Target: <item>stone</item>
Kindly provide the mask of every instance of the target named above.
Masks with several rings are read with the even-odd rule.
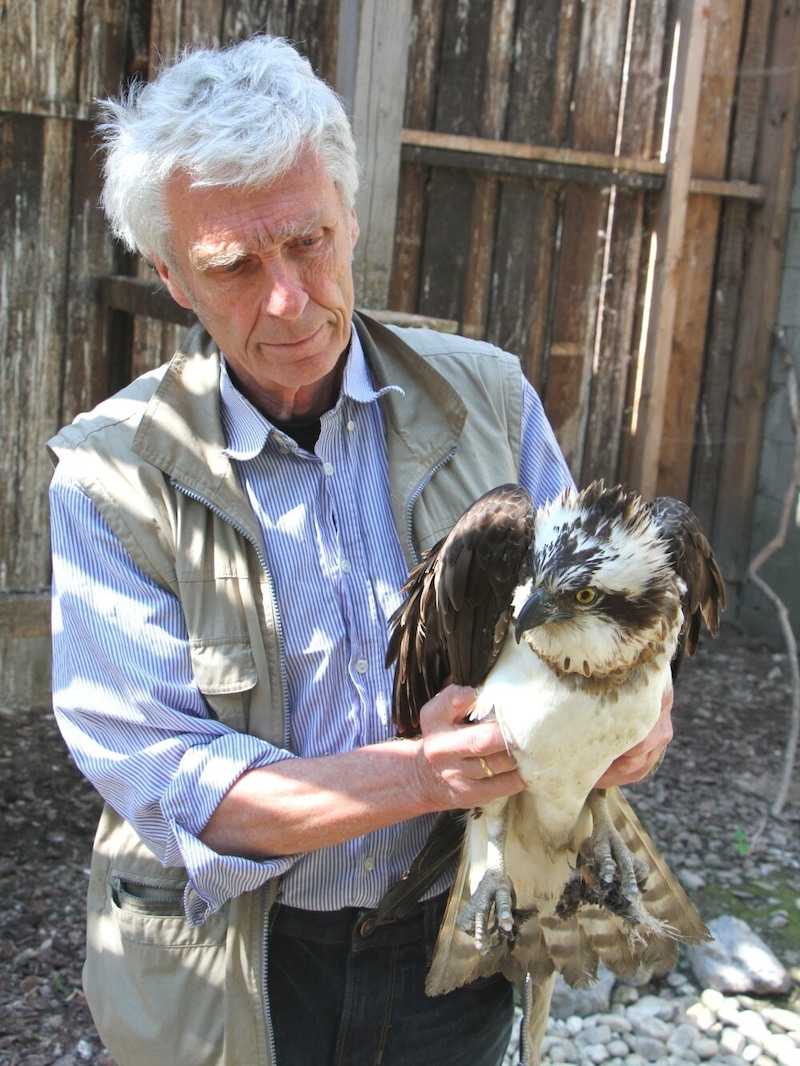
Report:
[[[648,1062],[655,1062],[664,1056],[665,1046],[663,1042],[646,1036],[637,1036],[635,1035],[630,1038],[630,1045],[634,1053],[641,1056]]]
[[[616,979],[613,973],[602,965],[599,969],[597,981],[586,989],[573,989],[559,976],[554,987],[550,1014],[556,1018],[567,1018],[571,1016],[584,1017],[609,1010],[611,996]]]
[[[728,994],[745,993],[759,995],[785,995],[791,987],[792,977],[771,950],[749,927],[743,920],[725,914],[708,923],[715,938],[713,942],[687,946],[686,953],[695,975],[701,986]]]

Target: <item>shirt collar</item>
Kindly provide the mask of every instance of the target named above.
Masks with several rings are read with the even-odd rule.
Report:
[[[285,436],[244,396],[231,379],[224,356],[221,356],[220,392],[221,414],[227,446],[223,453],[236,460],[254,459],[263,449],[272,433],[278,433],[283,441]],[[376,391],[373,385],[361,342],[356,331],[352,328],[350,345],[344,371],[340,395],[333,410],[339,410],[345,398],[361,404],[373,403],[389,392],[403,393],[403,389],[394,385],[388,385]]]

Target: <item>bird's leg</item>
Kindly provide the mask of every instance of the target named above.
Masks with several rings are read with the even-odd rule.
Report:
[[[648,870],[646,864],[634,857],[613,825],[604,789],[595,789],[589,794],[588,801],[593,821],[593,828],[588,847],[589,853],[594,860],[594,868],[601,881],[609,886],[616,881],[624,898],[631,902],[638,895],[640,886],[647,877]]]
[[[557,913],[564,918],[574,914],[583,903],[598,904],[634,921],[640,921],[640,893],[649,872],[646,864],[632,854],[613,824],[609,810],[605,790],[595,788],[586,799],[592,816],[593,827],[589,839],[582,845],[575,874],[566,887],[558,904]]]
[[[477,949],[483,954],[490,949],[490,935],[496,931],[507,940],[514,940],[517,930],[514,912],[515,896],[513,884],[505,869],[506,817],[507,806],[504,802],[501,813],[483,810],[488,836],[486,859],[486,868],[480,882],[471,897],[461,909],[457,917],[457,923],[460,928],[474,937]]]

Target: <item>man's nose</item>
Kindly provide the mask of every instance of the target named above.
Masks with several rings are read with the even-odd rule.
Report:
[[[298,276],[289,268],[284,265],[273,264],[267,279],[268,290],[262,301],[262,313],[272,317],[293,319],[299,317],[308,302],[308,296]]]

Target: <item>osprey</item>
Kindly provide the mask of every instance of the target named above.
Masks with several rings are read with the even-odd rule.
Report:
[[[686,504],[664,497],[648,503],[636,494],[595,481],[580,493],[566,492],[538,512],[525,488],[506,484],[481,497],[412,572],[404,589],[405,600],[391,619],[387,666],[395,663],[394,712],[400,736],[419,734],[419,709],[449,681],[478,688],[471,720],[495,718],[528,788],[469,813],[442,814],[427,844],[402,881],[384,899],[379,914],[390,918],[426,890],[460,851],[460,859],[426,986],[431,996],[500,970],[512,981],[526,980],[535,1000],[528,1025],[532,1047],[538,1046],[557,972],[576,988],[591,983],[601,960],[620,976],[632,977],[642,968],[664,972],[677,960],[676,941],[695,942],[709,937],[706,927],[619,790],[597,790],[593,786],[614,759],[645,738],[655,724],[681,654],[697,650],[701,617],[714,636],[726,601],[722,576],[698,521]]]

